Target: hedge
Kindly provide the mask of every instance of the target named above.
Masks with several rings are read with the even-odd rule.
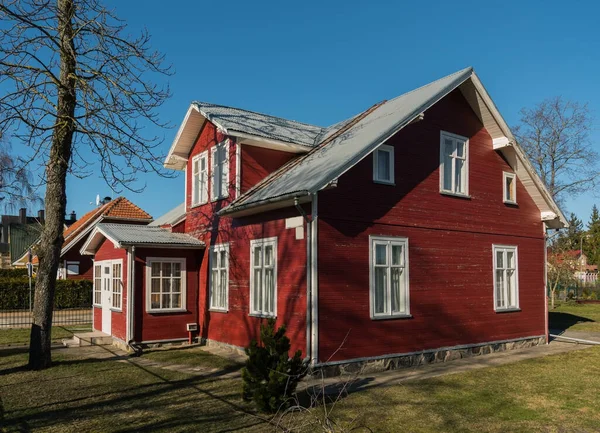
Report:
[[[11,268],[7,269],[0,269],[0,279],[7,278],[14,278],[27,277],[28,273],[27,268]]]
[[[87,280],[57,280],[55,294],[55,309],[76,308],[91,308],[92,304],[92,282]],[[28,278],[0,278],[0,310],[8,310],[29,308],[29,282]],[[32,283],[33,287],[35,286],[35,279]]]

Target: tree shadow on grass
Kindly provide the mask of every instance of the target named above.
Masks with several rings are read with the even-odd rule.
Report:
[[[579,323],[594,322],[594,320],[584,317],[562,312],[555,312],[549,311],[549,325],[550,329],[557,330],[562,332]]]

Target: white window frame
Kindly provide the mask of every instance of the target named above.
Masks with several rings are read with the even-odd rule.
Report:
[[[93,305],[97,307],[102,307],[102,263],[104,262],[98,261],[94,261],[93,264]],[[100,302],[96,302],[96,296],[97,294]],[[97,266],[99,269],[100,275],[97,274]],[[98,284],[95,283],[98,282]]]
[[[160,313],[183,312],[187,311],[186,304],[187,286],[186,259],[178,257],[177,258],[171,257],[148,257],[146,261],[146,280],[145,284],[146,298],[146,311],[150,313]],[[157,262],[164,263],[162,262],[180,263],[181,267],[181,308],[151,308],[151,273],[152,263]]]
[[[223,244],[216,244],[210,247],[209,256],[209,311],[228,312],[229,290],[229,263],[230,259],[229,250],[229,243],[225,243]],[[215,305],[215,300],[214,291],[215,285],[213,279],[213,272],[214,270],[226,272],[226,281],[225,288],[220,288],[225,291],[225,305]],[[220,253],[225,250],[226,256],[226,262],[223,267],[223,263],[218,263],[215,270],[215,264],[213,260],[213,253],[218,252],[217,261],[219,261]]]
[[[469,197],[469,139],[466,137],[444,131],[440,131],[440,164],[439,168],[440,188],[440,193],[462,197]],[[453,151],[454,156],[451,155],[452,160],[451,189],[446,189],[444,185],[445,148],[444,139],[450,139],[455,142],[460,141],[465,142],[464,159],[465,161],[464,166],[465,192],[457,192],[455,182],[455,171],[456,165],[455,160],[460,159],[460,157],[456,156],[456,150]]]
[[[515,173],[503,172],[503,202],[509,204],[517,204],[516,190],[516,186],[517,178]],[[508,177],[512,179],[512,196],[515,198],[512,201],[507,194],[508,193],[507,186],[507,181]]]
[[[518,247],[511,245],[500,245],[494,244],[492,248],[493,278],[493,295],[494,309],[496,312],[513,311],[519,311],[519,274],[518,270],[519,266],[518,255]],[[513,301],[513,305],[506,305],[498,306],[498,282],[496,276],[498,270],[497,265],[496,256],[498,251],[504,251],[504,263],[507,263],[506,258],[506,252],[511,250],[514,254],[515,265],[514,270],[514,280],[512,297]],[[512,268],[504,267],[504,275],[503,279],[507,282],[506,275],[506,271]],[[506,288],[503,293],[505,302],[507,298]]]
[[[110,263],[111,271],[111,305],[110,309],[114,311],[122,311],[124,286],[123,283],[123,276],[124,272],[122,259],[117,259],[104,262],[106,263]],[[114,265],[120,265],[121,274],[119,278],[120,284],[120,292],[115,291],[115,280]],[[115,295],[119,295],[120,302],[118,306],[115,306]]]
[[[208,182],[209,176],[208,151],[205,151],[193,157],[192,162],[192,207],[204,204],[208,202],[209,187]],[[204,160],[204,170],[201,170],[201,161]]]
[[[387,145],[380,145],[373,153],[373,182],[390,185],[395,185],[395,177],[394,168],[395,164],[394,157],[394,147]],[[378,174],[379,172],[378,168],[379,162],[379,152],[384,152],[389,154],[389,167],[390,179],[383,179],[379,178]]]
[[[211,165],[210,180],[211,178],[210,193],[211,201],[216,201],[229,197],[229,176],[230,172],[229,167],[229,145],[230,141],[227,139],[210,148],[211,160]],[[225,158],[222,165],[217,165],[217,153],[220,151],[225,152]],[[219,188],[219,191],[214,191],[217,184]]]
[[[69,275],[80,275],[80,262],[78,261],[66,261],[65,264],[65,279],[67,279]],[[77,272],[75,273],[70,273],[70,269],[68,268],[71,266],[77,266]]]
[[[278,275],[277,270],[278,260],[277,237],[272,237],[270,238],[256,239],[250,241],[250,306],[249,310],[251,316],[266,317],[277,317],[277,310],[278,296],[277,283]],[[265,247],[270,245],[273,247],[273,261],[274,295],[274,300],[273,304],[274,308],[273,312],[258,310],[254,310],[254,297],[256,296],[255,292],[259,289],[255,287],[254,274],[254,250],[256,246],[261,246],[261,252],[262,256],[261,263],[262,274],[263,276],[262,281],[264,282],[264,253]],[[265,299],[264,292],[264,284],[259,288],[263,293],[263,300]]]
[[[369,236],[369,282],[370,292],[369,296],[370,302],[370,315],[373,320],[381,319],[400,318],[404,318],[411,317],[410,310],[410,289],[409,266],[409,243],[408,238],[404,237],[386,236]],[[404,270],[403,274],[405,291],[404,295],[406,304],[405,311],[395,313],[391,311],[391,269],[394,265],[391,264],[391,245],[402,245],[404,253]],[[388,246],[387,253],[387,279],[388,283],[387,292],[387,300],[384,313],[375,313],[375,268],[384,265],[375,265],[375,245],[385,244]]]

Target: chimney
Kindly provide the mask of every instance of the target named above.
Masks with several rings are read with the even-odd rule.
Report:
[[[27,210],[26,208],[23,208],[19,209],[19,223],[22,224],[26,224],[27,222]]]
[[[101,203],[104,204],[106,204],[110,202],[111,200],[112,202],[112,198],[108,196],[104,197],[104,198]]]
[[[38,219],[41,224],[45,223],[44,222],[45,215],[45,211],[42,209],[41,208],[38,212]]]
[[[72,211],[70,215],[70,219],[71,223],[74,223],[76,220],[76,215],[75,211]]]

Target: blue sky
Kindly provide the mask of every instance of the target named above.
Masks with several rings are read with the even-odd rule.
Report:
[[[593,135],[594,147],[600,151],[600,95],[598,81],[600,66],[600,33],[597,28],[600,5],[595,2],[531,1],[473,2],[430,1],[426,2],[369,2],[341,1],[265,2],[133,1],[111,1],[107,2],[129,24],[132,34],[145,25],[153,36],[153,46],[164,53],[177,72],[169,81],[174,96],[159,110],[163,119],[178,127],[192,99],[240,107],[324,126],[348,117],[383,99],[388,99],[470,65],[474,67],[510,126],[518,122],[520,108],[533,106],[545,98],[558,95],[589,104],[596,118]],[[147,184],[146,190],[139,194],[124,192],[125,196],[156,217],[183,201],[183,177],[172,179],[146,176],[140,178],[140,184]],[[75,210],[80,215],[90,210],[96,194],[115,196],[99,177],[91,176],[83,180],[69,178],[67,211]],[[600,199],[587,196],[568,201],[565,207],[587,221],[592,204]],[[176,131],[172,129],[159,132],[166,137],[162,149],[166,154]]]

